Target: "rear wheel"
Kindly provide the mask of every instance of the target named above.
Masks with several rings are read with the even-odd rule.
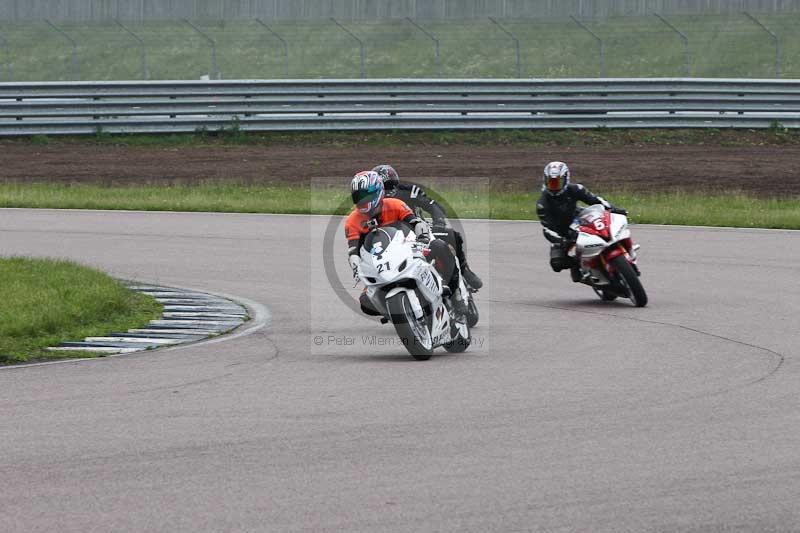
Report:
[[[473,328],[477,324],[479,320],[479,312],[476,304],[472,295],[470,295],[467,313],[467,323],[469,328]]]
[[[623,254],[613,258],[611,262],[617,273],[617,280],[622,287],[627,293],[634,306],[639,307],[644,307],[648,302],[648,297],[638,275]]]
[[[614,301],[618,296],[612,292],[605,289],[602,289],[594,287],[593,288],[595,292],[601,300],[606,301]]]
[[[452,328],[458,331],[452,341],[443,345],[446,351],[453,353],[460,353],[465,351],[471,344],[471,335],[469,331],[469,323],[467,323],[467,337],[462,336],[461,332],[456,328]]]
[[[453,353],[462,353],[468,348],[471,343],[471,339],[458,336],[457,338],[449,343],[443,345],[446,351]]]
[[[401,292],[386,300],[386,305],[392,322],[401,341],[411,355],[418,360],[429,360],[433,353],[432,339],[426,316],[420,319],[416,318],[406,292]]]

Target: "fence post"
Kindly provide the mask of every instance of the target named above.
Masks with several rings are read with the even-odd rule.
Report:
[[[72,75],[73,79],[80,80],[80,74],[78,64],[77,42],[68,34],[63,30],[54,24],[48,19],[44,19],[48,26],[49,26],[58,33],[66,38],[72,46],[72,59],[71,57]]]
[[[10,45],[7,39],[0,33],[0,41],[2,41],[2,45],[5,50],[6,59],[7,77],[7,81],[13,81],[13,75],[11,59]]]
[[[493,17],[488,17],[490,21],[506,34],[511,37],[515,45],[516,57],[516,64],[517,78],[521,78],[521,63],[520,44],[518,38],[510,31],[503,26]]]
[[[138,42],[140,46],[141,62],[141,75],[143,80],[147,80],[150,76],[148,67],[147,62],[147,57],[145,44],[144,40],[121,22],[115,18],[114,21],[117,25],[134,38]]]
[[[688,36],[680,30],[659,13],[654,13],[655,16],[680,36],[684,43],[685,50],[686,70],[686,76],[691,78],[691,60]]]
[[[285,68],[285,78],[289,79],[289,60],[288,45],[287,41],[268,25],[259,18],[255,18],[256,22],[266,29],[280,41],[283,47],[284,52]]]
[[[330,18],[336,25],[342,29],[354,39],[359,45],[360,52],[361,74],[361,78],[365,78],[365,53],[364,44],[362,40],[355,35],[355,34],[340,23],[333,17]]]
[[[580,27],[589,33],[592,37],[596,39],[599,45],[600,55],[600,78],[605,78],[606,73],[605,62],[605,45],[601,37],[598,35],[587,26],[579,20],[573,15],[570,15],[570,18]]]
[[[775,69],[777,78],[781,77],[781,66],[782,61],[781,56],[781,47],[780,40],[777,34],[776,34],[754,16],[749,13],[746,10],[743,14],[768,33],[773,39],[775,43],[776,53],[776,58]]]
[[[415,27],[421,31],[433,41],[435,45],[435,63],[437,67],[438,77],[443,77],[442,66],[440,56],[440,41],[430,32],[409,17],[406,17],[406,20]]]
[[[221,74],[218,66],[217,59],[217,51],[216,44],[215,40],[208,35],[204,32],[198,27],[189,20],[184,18],[183,21],[188,25],[196,32],[209,42],[211,46],[212,54],[212,73],[213,79],[221,79]]]

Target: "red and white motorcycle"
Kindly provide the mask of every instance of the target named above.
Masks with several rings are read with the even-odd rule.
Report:
[[[568,255],[578,260],[581,276],[580,282],[589,285],[602,300],[611,301],[618,297],[629,298],[635,307],[644,307],[649,300],[640,279],[640,271],[637,265],[637,252],[640,246],[633,243],[630,233],[627,216],[608,211],[603,205],[597,204],[585,208],[580,211],[571,227],[578,235],[576,243],[568,250]]]

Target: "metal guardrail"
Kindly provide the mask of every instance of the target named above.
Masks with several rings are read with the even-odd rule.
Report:
[[[608,127],[619,128],[768,128],[778,123],[789,128],[800,128],[800,81],[723,79],[579,79],[571,80],[332,80],[116,82],[0,83],[0,135],[124,133],[161,133],[205,130],[236,129],[244,131],[442,129],[551,129]]]

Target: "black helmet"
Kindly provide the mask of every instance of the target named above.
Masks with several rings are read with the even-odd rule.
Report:
[[[372,170],[373,172],[377,172],[382,178],[386,192],[389,193],[395,191],[399,184],[399,176],[395,169],[390,165],[386,164],[376,166]]]

